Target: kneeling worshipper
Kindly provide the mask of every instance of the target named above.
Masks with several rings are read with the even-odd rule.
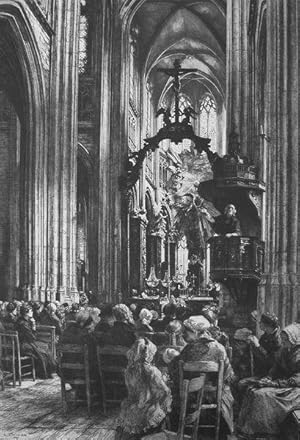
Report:
[[[35,363],[37,376],[44,379],[51,378],[52,373],[55,372],[56,366],[55,362],[49,350],[48,344],[37,340],[36,333],[36,324],[33,318],[33,311],[31,306],[27,305],[22,305],[20,308],[20,316],[17,321],[16,326],[16,330],[18,331],[21,355],[26,356],[30,356],[35,359]]]
[[[138,440],[145,435],[149,435],[160,431],[162,423],[171,409],[171,403],[172,401],[171,392],[163,378],[162,374],[158,368],[153,365],[153,361],[157,348],[151,341],[146,338],[139,338],[127,353],[128,363],[125,373],[125,379],[128,395],[128,397],[122,402],[120,414],[117,423],[117,429],[116,440]]]
[[[278,354],[281,347],[281,342],[279,322],[277,316],[273,314],[267,312],[262,314],[260,321],[260,327],[263,333],[259,340],[258,340],[256,336],[249,336],[248,341],[250,342],[253,355],[254,359],[254,369],[255,375],[262,377],[268,374],[269,370],[274,364],[276,355]]]
[[[257,380],[253,379],[244,398],[238,421],[238,431],[240,439],[274,439],[281,440],[285,439],[284,433],[280,432],[281,426],[289,412],[300,405],[300,333],[298,324],[291,324],[283,329],[281,333],[282,349],[280,355],[274,364],[267,377]]]
[[[169,365],[169,372],[171,380],[171,385],[173,401],[173,407],[171,417],[172,430],[176,432],[179,415],[180,402],[179,383],[179,361],[189,362],[196,361],[215,362],[224,361],[224,374],[223,391],[221,409],[222,414],[221,423],[221,438],[227,439],[227,434],[233,433],[233,399],[229,385],[234,376],[226,351],[223,345],[214,340],[209,332],[210,322],[200,314],[199,316],[192,316],[183,322],[184,329],[183,336],[187,344],[180,353]],[[215,388],[216,382],[209,378],[208,379],[204,396],[205,403],[210,403],[215,395]]]

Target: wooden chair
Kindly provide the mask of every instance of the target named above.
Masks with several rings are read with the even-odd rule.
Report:
[[[97,392],[97,380],[90,377],[90,371],[88,347],[86,344],[82,345],[76,344],[60,344],[58,347],[59,370],[61,379],[61,390],[63,410],[64,414],[67,413],[69,406],[68,404],[72,402],[86,402],[87,404],[88,415],[90,415],[92,403],[92,400],[97,393],[92,393],[92,390]],[[78,395],[78,386],[80,386],[84,389],[85,397]],[[66,386],[68,383],[73,389],[69,394],[67,391]]]
[[[180,385],[180,411],[178,428],[177,433],[166,430],[153,436],[149,435],[142,437],[142,440],[150,440],[154,439],[161,440],[198,440],[198,432],[201,409],[204,392],[206,376],[206,371],[201,372],[197,371],[197,378],[183,379]],[[196,395],[196,403],[192,409],[192,412],[188,411],[188,406],[191,406],[191,394]],[[186,364],[182,362],[180,368],[181,373],[180,377],[183,377],[182,373]],[[188,434],[185,432],[187,427],[191,433]],[[200,367],[204,370],[203,366]]]
[[[17,386],[16,385],[16,380],[18,377],[19,385],[21,386],[23,377],[32,376],[34,382],[36,379],[35,366],[34,359],[29,356],[21,356],[20,351],[20,347],[18,333],[19,332],[13,331],[0,332],[0,367],[3,371],[5,380],[11,378],[13,383],[13,387]]]
[[[36,332],[37,340],[48,344],[49,349],[52,355],[54,360],[56,360],[56,340],[55,327],[53,326],[42,325],[38,325],[36,329]]]
[[[97,358],[101,387],[103,411],[106,415],[108,404],[113,404],[120,403],[126,395],[126,388],[124,375],[127,364],[127,356],[128,347],[108,345],[106,346],[97,346]]]
[[[219,440],[221,412],[221,404],[223,388],[224,366],[224,361],[217,362],[204,362],[200,361],[190,362],[179,361],[180,390],[181,402],[181,408],[178,434],[180,439],[183,439],[183,435],[186,424],[186,404],[189,392],[197,392],[197,402],[195,412],[187,417],[188,423],[192,420],[192,440],[196,440],[197,438],[199,428],[215,428],[215,440]],[[213,374],[216,376],[217,382],[215,403],[208,404],[202,403],[207,377],[208,376]],[[216,417],[215,424],[211,425],[212,424],[198,425],[202,409],[207,410],[216,410]],[[198,381],[193,382],[194,379],[190,379],[186,382],[188,376],[193,375],[194,377],[196,373]]]

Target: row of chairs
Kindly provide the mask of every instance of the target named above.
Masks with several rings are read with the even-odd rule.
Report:
[[[219,440],[222,393],[223,388],[224,362],[187,362],[179,361],[180,395],[181,404],[178,430],[176,434],[169,431],[164,431],[166,438],[181,440],[188,439],[197,440],[199,428],[215,428],[215,440]],[[80,402],[85,400],[87,404],[88,414],[90,414],[93,398],[92,390],[95,391],[95,381],[90,378],[88,345],[78,345],[64,344],[59,347],[58,354],[61,378],[61,391],[64,414],[66,413],[71,402]],[[104,414],[106,414],[109,405],[121,402],[126,394],[124,375],[127,361],[126,354],[129,348],[120,346],[97,346],[97,360],[100,379],[100,391]],[[215,403],[203,403],[204,392],[207,376],[215,373],[217,380]],[[199,425],[200,416],[203,410],[215,410],[215,420],[214,424]],[[82,386],[85,391],[85,396],[81,395],[76,397],[76,393],[69,393],[68,399],[67,384],[74,386]],[[192,411],[188,411],[191,394],[195,397],[192,407]],[[75,356],[76,360],[70,362],[70,355]],[[188,428],[189,435],[185,434]],[[194,377],[189,379],[190,374]]]
[[[17,331],[7,330],[4,332],[0,332],[0,368],[2,371],[2,376],[0,382],[1,389],[4,390],[6,382],[11,381],[14,388],[16,387],[16,383],[22,384],[22,379],[31,376],[34,382],[36,379],[35,363],[33,358],[28,356],[21,356],[20,349],[20,345],[18,333]],[[56,359],[56,351],[55,330],[55,326],[38,326],[36,332],[37,336],[37,340],[48,344],[49,349],[51,352],[54,359]]]
[[[100,383],[99,391],[97,388],[97,380],[91,378],[90,371],[89,353],[87,345],[61,344],[58,349],[59,370],[61,379],[61,390],[63,409],[64,413],[67,413],[70,404],[85,401],[87,405],[88,414],[90,414],[93,403],[98,403],[101,399],[104,414],[107,414],[108,406],[113,404],[120,403],[126,395],[126,389],[124,375],[127,363],[127,355],[128,347],[118,346],[97,346],[97,361]],[[67,385],[71,385],[74,390],[81,388],[81,392],[67,392]]]
[[[2,390],[4,390],[6,381],[11,380],[14,388],[16,386],[17,378],[20,386],[21,386],[23,378],[31,376],[34,381],[36,380],[35,366],[34,359],[28,356],[21,356],[20,351],[20,345],[18,336],[18,332],[14,331],[9,331],[5,332],[0,332],[0,366],[3,375],[1,385]]]

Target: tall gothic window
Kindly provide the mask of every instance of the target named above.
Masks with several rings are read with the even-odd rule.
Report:
[[[192,108],[192,104],[191,101],[188,96],[184,95],[185,94],[180,94],[179,99],[179,108],[180,114],[179,121],[181,121],[184,117],[183,113],[184,109],[191,106]],[[175,102],[173,102],[172,108],[172,112],[173,114],[174,116],[175,109]],[[175,117],[173,116],[172,118],[172,122],[176,121],[175,120]]]
[[[130,150],[133,151],[138,148],[139,140],[140,121],[139,100],[139,74],[137,61],[138,51],[137,39],[138,37],[138,29],[136,26],[132,26],[130,34],[129,55],[129,99],[128,126],[128,145]]]
[[[185,117],[183,111],[188,107],[193,107],[192,103],[190,99],[187,95],[183,94],[180,94],[179,99],[179,113],[180,111],[179,121],[181,121]],[[191,144],[191,140],[189,139],[183,139],[183,141],[179,144],[178,145],[171,143],[172,149],[178,153],[190,148]],[[175,103],[173,103],[172,108],[172,112],[174,115],[175,107]],[[172,119],[173,123],[175,121],[175,117],[173,115]],[[193,119],[191,122],[193,123]]]
[[[199,112],[200,136],[212,139],[211,140],[211,146],[214,151],[216,148],[217,121],[216,106],[215,101],[211,95],[205,95],[201,100],[199,106]]]
[[[88,20],[86,10],[86,2],[83,0],[81,0],[81,12],[79,26],[79,73],[84,74],[86,71],[88,55],[87,52],[88,48],[87,40],[88,42]]]
[[[146,104],[145,108],[146,112],[146,137],[150,137],[152,133],[153,116],[153,112],[151,100],[151,88],[149,84],[147,84],[146,91]],[[147,156],[146,163],[146,175],[151,181],[153,180],[154,164],[154,154],[150,152]]]

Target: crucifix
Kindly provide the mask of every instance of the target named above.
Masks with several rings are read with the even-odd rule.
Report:
[[[167,139],[176,144],[180,143],[185,139],[190,139],[194,144],[194,148],[201,154],[204,150],[207,155],[208,159],[211,164],[215,164],[219,156],[209,150],[210,146],[210,139],[200,137],[195,134],[190,119],[195,119],[196,111],[190,106],[186,107],[182,113],[179,108],[180,77],[186,74],[198,72],[198,69],[190,68],[182,68],[179,60],[175,59],[173,68],[160,68],[159,71],[171,77],[172,77],[172,88],[175,98],[175,112],[174,116],[175,122],[171,119],[171,109],[163,107],[158,110],[155,116],[164,115],[163,121],[163,125],[154,136],[144,139],[144,147],[139,150],[132,152],[128,158],[127,163],[127,174],[120,177],[120,188],[125,191],[125,195],[133,187],[140,177],[140,171],[142,168],[144,159],[150,151],[154,152],[158,148],[161,141]],[[183,115],[185,116],[180,122],[179,117]]]
[[[179,100],[180,80],[180,76],[189,73],[197,72],[197,69],[188,69],[182,68],[180,63],[178,59],[175,59],[174,64],[174,68],[159,68],[158,71],[160,71],[168,75],[169,76],[173,77],[173,87],[175,98],[175,123],[177,124],[179,121],[180,112],[179,109]]]

